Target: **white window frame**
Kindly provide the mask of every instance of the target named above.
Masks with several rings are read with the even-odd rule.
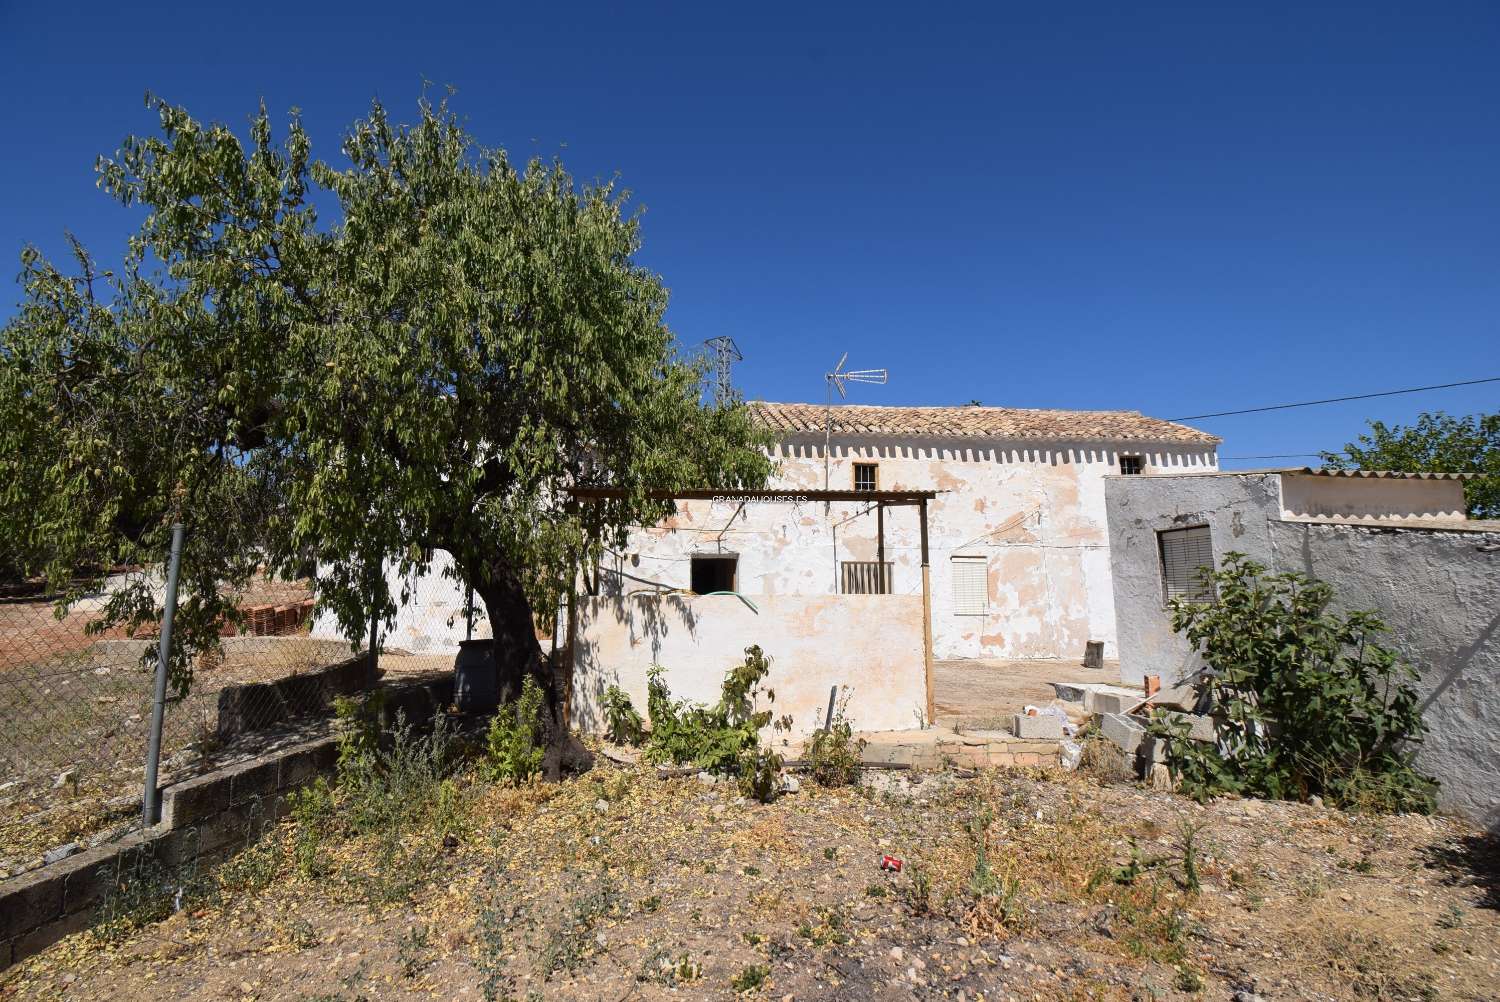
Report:
[[[959,616],[984,616],[988,614],[988,558],[981,556],[969,556],[955,555],[950,558],[950,570],[952,581],[953,613]],[[973,579],[977,571],[977,589]]]

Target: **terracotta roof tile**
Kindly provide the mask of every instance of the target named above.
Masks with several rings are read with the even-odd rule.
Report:
[[[969,406],[953,407],[912,407],[839,405],[832,408],[833,434],[1056,441],[1106,440],[1216,445],[1222,439],[1188,426],[1145,416],[1135,411],[1086,411]],[[823,434],[825,426],[824,405],[754,401],[749,404],[757,420],[771,431],[781,434]]]

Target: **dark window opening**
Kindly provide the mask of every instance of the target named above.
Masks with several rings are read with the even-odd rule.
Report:
[[[691,562],[691,590],[700,595],[716,592],[736,591],[737,556],[716,555],[693,555]]]
[[[1120,458],[1120,472],[1124,475],[1138,475],[1143,473],[1143,460],[1141,456],[1123,455]]]
[[[878,477],[878,464],[854,464],[854,484],[853,489],[857,491],[877,491]]]

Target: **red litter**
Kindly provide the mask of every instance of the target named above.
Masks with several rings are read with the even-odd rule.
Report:
[[[901,872],[904,863],[901,859],[888,855],[883,855],[880,865],[881,870],[888,870],[894,872]]]

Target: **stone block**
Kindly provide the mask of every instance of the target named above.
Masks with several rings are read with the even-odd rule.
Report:
[[[1034,740],[1061,740],[1063,736],[1063,720],[1059,717],[1051,713],[1035,715],[1015,714],[1012,719],[1011,731],[1018,738]]]
[[[866,745],[861,754],[862,762],[869,765],[913,766],[915,754],[911,745],[877,743],[873,742]]]
[[[1100,730],[1105,737],[1126,753],[1135,753],[1147,736],[1145,730],[1139,721],[1123,714],[1110,713],[1100,716]]]
[[[1190,721],[1191,728],[1188,736],[1193,740],[1208,743],[1217,743],[1217,734],[1213,718],[1205,715],[1197,715],[1173,711],[1168,711],[1166,715],[1175,721]]]
[[[1050,684],[1054,689],[1057,699],[1072,703],[1084,703],[1086,695],[1089,690],[1086,684],[1067,682],[1051,682]]]

